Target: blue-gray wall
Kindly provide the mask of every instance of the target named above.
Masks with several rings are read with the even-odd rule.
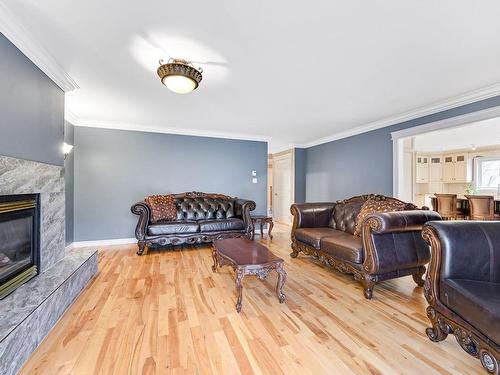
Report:
[[[306,149],[306,166],[305,170],[306,188],[306,198],[307,202],[320,201],[332,201],[366,193],[377,193],[389,195],[393,195],[393,162],[391,132],[469,113],[500,105],[500,96],[423,117],[388,127],[331,142]]]
[[[61,150],[63,139],[64,115],[64,92],[20,51],[2,34],[0,34],[0,155],[2,155],[63,166],[63,156]]]
[[[267,143],[152,133],[79,127],[74,127],[74,241],[126,238],[133,238],[137,217],[130,212],[131,205],[151,194],[177,193],[187,191],[197,191],[221,193],[254,200],[257,205],[256,214],[266,214],[267,164]],[[258,184],[252,184],[251,170],[257,170]]]
[[[295,148],[295,153],[294,157],[295,163],[295,203],[304,203],[306,198],[306,182],[305,178],[306,168],[306,149]]]
[[[65,196],[66,208],[65,212],[66,222],[66,243],[67,245],[73,242],[74,236],[74,225],[73,221],[74,217],[74,155],[72,151],[64,160],[65,172]],[[74,126],[66,120],[64,128],[64,142],[74,146]]]

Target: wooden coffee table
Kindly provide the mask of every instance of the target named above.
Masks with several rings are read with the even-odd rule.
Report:
[[[232,267],[236,274],[236,286],[237,298],[236,309],[238,313],[241,311],[242,303],[242,281],[245,275],[255,275],[261,280],[265,279],[270,272],[274,269],[278,274],[278,279],[276,287],[276,291],[279,302],[283,303],[285,299],[285,295],[283,289],[286,279],[286,273],[284,269],[284,260],[271,253],[268,248],[257,242],[249,240],[245,238],[233,238],[229,239],[217,240],[213,242],[213,246],[212,255],[214,263],[212,267],[213,272],[216,272],[218,266],[228,265]]]

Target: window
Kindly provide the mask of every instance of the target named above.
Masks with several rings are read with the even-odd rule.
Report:
[[[479,190],[493,190],[497,191],[499,189],[500,181],[500,156],[498,157],[480,157],[477,159],[476,168],[477,173],[476,184],[476,188]]]

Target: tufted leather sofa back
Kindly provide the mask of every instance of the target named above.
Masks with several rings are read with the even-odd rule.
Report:
[[[332,215],[330,219],[329,226],[334,229],[353,234],[355,230],[357,217],[366,199],[360,197],[356,197],[345,201],[338,201],[334,208]]]
[[[235,199],[221,195],[214,195],[198,193],[198,196],[194,195],[196,193],[189,193],[186,195],[175,195],[175,202],[177,209],[177,220],[194,220],[227,219],[235,217]]]
[[[350,234],[354,234],[356,226],[357,217],[364,203],[369,199],[382,200],[393,200],[400,201],[395,198],[374,194],[356,196],[346,200],[337,201],[334,207],[328,226],[334,229],[346,232]],[[413,204],[407,203],[407,210],[418,209]]]

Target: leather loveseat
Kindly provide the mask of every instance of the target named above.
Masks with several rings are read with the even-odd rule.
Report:
[[[311,255],[341,272],[353,274],[355,279],[362,284],[366,298],[371,300],[374,286],[379,281],[408,275],[412,275],[418,285],[423,286],[423,276],[430,257],[428,245],[421,238],[421,230],[426,221],[442,219],[435,211],[420,210],[412,204],[407,204],[396,199],[379,195],[363,195],[340,201],[329,203],[316,203],[294,204],[290,208],[294,219],[291,235],[293,253],[289,254],[294,258],[301,252],[307,255]],[[405,211],[370,214],[363,220],[359,237],[354,235],[358,215],[363,205],[368,200],[399,204]]]
[[[483,366],[490,374],[500,375],[500,222],[462,221],[453,222],[435,222],[427,224],[423,229],[422,236],[431,246],[431,259],[424,290],[428,303],[427,314],[433,327],[425,330],[431,341],[438,342],[443,340],[452,332],[461,346],[469,354],[480,359]]]
[[[220,194],[210,194],[198,192],[189,192],[173,195],[177,212],[177,218],[173,221],[165,221],[157,223],[151,223],[151,208],[144,202],[138,202],[131,207],[132,213],[140,216],[134,233],[138,241],[138,255],[142,255],[146,247],[203,243],[225,238],[244,237],[251,239],[253,228],[250,212],[256,208],[255,201],[239,199]]]

